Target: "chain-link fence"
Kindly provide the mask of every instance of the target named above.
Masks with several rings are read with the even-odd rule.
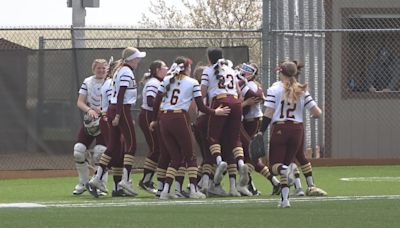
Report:
[[[398,100],[400,96],[399,90],[400,72],[400,2],[393,0],[374,1],[370,0],[273,0],[263,2],[268,4],[270,14],[269,21],[269,31],[270,51],[268,59],[270,73],[269,82],[276,81],[276,75],[273,71],[275,65],[284,58],[297,59],[305,63],[305,68],[299,80],[308,84],[312,95],[322,108],[325,114],[321,120],[306,119],[306,147],[312,148],[314,157],[349,158],[400,158],[397,150],[400,145],[397,137],[400,132],[400,124],[396,121],[399,110]]]
[[[127,46],[135,46],[148,53],[135,72],[136,80],[139,82],[153,60],[159,59],[164,60],[167,64],[171,64],[177,56],[188,56],[194,61],[193,67],[199,63],[207,64],[206,47],[213,45],[222,46],[226,57],[236,63],[248,62],[252,51],[259,52],[260,38],[260,34],[249,32],[237,32],[209,31],[200,35],[200,31],[187,31],[136,29],[72,29],[57,29],[6,29],[0,30],[0,54],[1,94],[3,98],[2,111],[0,115],[1,128],[0,146],[0,170],[41,169],[70,169],[74,167],[72,151],[82,119],[81,113],[76,106],[78,91],[85,77],[92,75],[91,66],[93,60],[99,58],[109,59],[111,55],[117,60],[121,55],[122,49]],[[135,167],[142,167],[145,154],[148,149],[141,130],[137,127],[136,131],[138,147],[136,155],[137,159]],[[136,120],[142,102],[140,87],[138,101],[132,111]],[[73,39],[76,33],[82,37]],[[80,35],[85,32],[85,39]]]
[[[262,81],[265,89],[278,79],[274,69],[278,62],[287,58],[300,60],[306,64],[299,81],[307,83],[312,95],[324,112],[323,118],[317,120],[306,118],[306,148],[311,157],[340,158],[399,158],[397,151],[399,147],[400,124],[396,121],[399,111],[400,49],[400,2],[393,0],[334,0],[265,0],[263,5],[265,14],[263,29],[245,30],[190,29],[106,28],[0,28],[0,70],[1,78],[0,89],[1,101],[0,126],[0,170],[37,169],[73,169],[72,149],[81,120],[81,115],[76,106],[77,91],[84,78],[91,74],[91,62],[96,58],[119,57],[123,47],[135,46],[148,52],[148,56],[141,64],[135,75],[140,79],[152,60],[162,59],[170,64],[177,55],[185,55],[193,58],[194,62],[205,62],[205,48],[211,46],[223,46],[227,57],[237,64],[250,60],[262,66]],[[136,129],[138,138],[138,167],[142,166],[141,159],[148,150],[140,130]],[[140,101],[133,112],[136,117]]]

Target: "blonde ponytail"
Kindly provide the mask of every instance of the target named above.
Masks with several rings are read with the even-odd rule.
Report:
[[[296,103],[297,99],[307,90],[307,84],[302,84],[298,83],[295,77],[290,77],[288,81],[283,82],[284,90],[284,100],[285,100],[292,104],[295,103]]]
[[[304,65],[295,61],[285,61],[287,62],[283,62],[280,66],[282,74],[288,78],[288,80],[283,82],[284,92],[283,96],[284,100],[285,100],[290,103],[295,103],[300,96],[307,90],[307,84],[302,84],[298,82],[296,78],[299,74],[301,69]]]

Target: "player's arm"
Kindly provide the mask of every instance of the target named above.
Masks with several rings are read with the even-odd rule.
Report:
[[[198,96],[194,98],[197,106],[199,110],[200,111],[204,113],[209,115],[226,116],[230,113],[230,108],[225,106],[226,107],[219,107],[215,109],[212,109],[204,105],[203,101],[201,96]]]
[[[310,109],[311,116],[314,118],[319,118],[322,114],[322,110],[316,105],[314,106]]]
[[[116,115],[113,120],[112,123],[113,126],[117,126],[119,122],[120,117],[123,107],[123,103],[125,94],[127,87],[128,86],[120,86],[119,89],[117,98],[116,111]]]
[[[209,77],[207,73],[207,69],[204,69],[203,73],[201,77],[201,91],[202,97],[206,97],[207,95],[208,89]]]
[[[322,112],[322,110],[318,107],[317,103],[313,100],[312,96],[310,95],[308,91],[306,91],[304,97],[305,95],[304,99],[305,105],[304,103],[305,108],[309,110],[311,114],[311,117],[315,118],[319,118],[321,116]]]
[[[260,132],[263,133],[265,132],[272,120],[273,115],[275,111],[275,107],[277,102],[275,94],[273,89],[269,88],[267,92],[267,96],[264,102],[264,105],[266,108],[264,112],[263,119],[260,128]]]
[[[98,118],[98,113],[87,105],[87,96],[82,94],[79,94],[78,98],[77,103],[78,108],[85,113],[86,113],[93,118]]]
[[[153,115],[152,120],[149,126],[149,129],[152,131],[154,131],[157,124],[158,116],[162,99],[164,95],[161,91],[158,91],[158,92],[154,100],[153,109]]]
[[[274,108],[268,107],[267,107],[264,112],[264,114],[262,122],[260,128],[260,132],[264,133],[268,127],[271,122],[273,114],[274,114],[275,110]]]

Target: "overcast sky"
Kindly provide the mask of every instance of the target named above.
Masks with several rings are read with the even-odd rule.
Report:
[[[58,25],[69,26],[72,24],[72,9],[67,7],[67,0],[1,0],[0,15],[0,27],[11,26],[54,26]],[[115,26],[122,25],[137,25],[141,19],[143,13],[146,13],[150,5],[150,0],[100,0],[100,8],[86,8],[86,25],[111,25]],[[170,3],[181,4],[181,0],[169,0],[166,2]]]

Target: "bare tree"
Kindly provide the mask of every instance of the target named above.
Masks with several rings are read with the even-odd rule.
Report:
[[[193,28],[216,29],[257,29],[261,27],[262,13],[262,1],[254,0],[182,0],[182,4],[178,5],[171,4],[164,0],[151,0],[150,15],[143,15],[140,24],[146,27],[161,28]],[[176,32],[164,32],[161,34],[152,34],[155,36],[175,38],[187,37],[187,39],[162,41],[162,44],[170,46],[248,46],[250,49],[251,59],[256,62],[259,62],[260,56],[260,39],[255,38],[260,35],[244,32],[182,32],[174,31]],[[160,46],[161,41],[154,42],[154,44]],[[253,39],[245,39],[246,35],[248,37],[256,37]]]

